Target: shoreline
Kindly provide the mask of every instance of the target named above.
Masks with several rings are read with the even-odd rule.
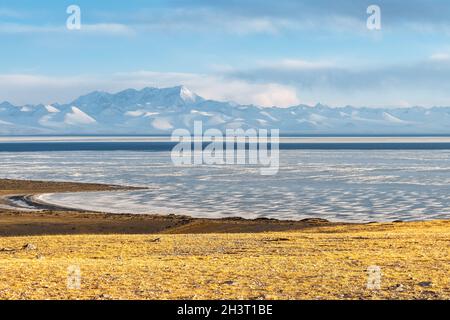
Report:
[[[0,179],[0,222],[0,236],[41,235],[72,234],[143,234],[166,233],[250,233],[299,230],[321,226],[343,226],[351,223],[331,222],[323,219],[281,220],[265,218],[247,219],[238,217],[220,218],[194,218],[187,215],[125,214],[119,214],[79,210],[74,208],[58,206],[36,200],[36,196],[47,193],[112,191],[142,189],[142,188],[112,185],[81,183]],[[21,206],[17,203],[25,203]]]
[[[3,262],[0,277],[0,299],[154,299],[239,299],[248,300],[265,299],[450,299],[448,276],[450,271],[449,257],[450,221],[445,220],[394,223],[335,223],[311,219],[304,221],[280,221],[268,219],[245,220],[240,218],[202,219],[171,215],[167,216],[122,214],[106,214],[89,212],[48,210],[28,212],[0,209],[0,258]],[[95,191],[116,188],[111,186],[10,180],[0,180],[0,196],[64,191]],[[74,290],[67,287],[68,270],[74,266],[80,269],[82,277],[80,290]],[[368,288],[368,271],[372,265],[379,267],[382,275],[380,287],[375,289]]]
[[[0,179],[0,209],[4,209],[9,210],[16,211],[83,211],[76,208],[66,207],[43,201],[37,198],[41,195],[45,194],[54,193],[79,192],[122,191],[146,189],[143,187],[125,186],[110,184],[105,184],[83,183],[59,181],[20,180],[18,179]]]

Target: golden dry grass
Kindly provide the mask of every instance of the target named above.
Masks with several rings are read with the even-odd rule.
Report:
[[[223,234],[99,235],[68,235],[5,237],[0,238],[0,255],[0,299],[220,299],[438,299],[450,299],[449,273],[450,269],[450,221],[436,221],[431,222],[378,224],[316,227],[304,230],[287,232]],[[367,290],[367,268],[372,265],[382,267],[381,290]],[[81,271],[81,286],[80,290],[67,288],[67,272],[70,265],[78,265]],[[37,246],[36,250],[21,249],[27,242]]]

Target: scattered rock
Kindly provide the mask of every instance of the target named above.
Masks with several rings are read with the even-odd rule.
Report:
[[[11,252],[16,250],[12,248],[8,248],[6,247],[4,248],[0,248],[0,252]]]
[[[422,287],[427,288],[432,286],[432,282],[428,281],[423,281],[425,282],[419,282],[418,285]]]
[[[329,223],[329,221],[325,219],[319,218],[306,218],[299,221],[302,221],[300,222],[311,223],[320,223],[318,224],[325,223]]]
[[[250,297],[250,300],[265,300],[266,298],[267,297],[263,294],[260,294],[262,295]]]
[[[253,220],[256,221],[273,221],[273,222],[277,221],[277,219],[264,217],[259,217]],[[244,218],[240,218],[240,220],[245,220]],[[230,219],[229,217],[228,219]]]
[[[425,291],[423,291],[422,294],[427,296],[428,297],[432,296],[430,297],[432,298],[438,298],[439,296],[439,294],[433,291],[427,290]]]
[[[34,245],[30,243],[25,244],[22,248],[24,250],[28,250],[26,251],[33,250],[37,250],[37,247]]]
[[[227,221],[243,221],[247,220],[247,219],[240,217],[231,217],[227,218],[222,218],[222,220]],[[259,219],[263,219],[265,218],[261,218]]]
[[[394,290],[398,292],[403,292],[405,288],[404,287],[402,284],[397,284],[394,286]]]
[[[286,238],[265,238],[267,239],[263,239],[262,241],[267,242],[273,242],[286,241],[290,241],[290,239]]]

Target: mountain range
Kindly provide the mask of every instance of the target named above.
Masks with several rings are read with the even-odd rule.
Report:
[[[68,104],[34,105],[16,106],[8,102],[0,103],[0,135],[42,135],[73,134],[155,134],[170,135],[175,128],[184,128],[192,130],[194,121],[202,121],[204,128],[217,128],[223,130],[227,128],[279,128],[281,134],[450,134],[450,107],[371,108],[346,106],[342,107],[330,107],[319,104],[315,106],[299,105],[286,108],[275,107],[265,108],[252,105],[241,105],[230,102],[222,102],[204,99],[183,86],[168,88],[145,88],[141,90],[129,89],[114,94],[96,91],[80,97]]]

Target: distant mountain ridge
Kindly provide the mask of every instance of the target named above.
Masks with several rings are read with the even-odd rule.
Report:
[[[204,99],[183,86],[167,88],[145,88],[141,90],[129,89],[114,94],[96,91],[82,96],[68,104],[36,105],[15,106],[7,102],[0,103],[0,135],[75,134],[170,134],[175,128],[184,128],[192,130],[194,121],[202,121],[204,128],[217,128],[223,130],[227,128],[278,128],[281,134],[450,134],[450,107],[441,107],[425,108],[421,107],[399,108],[361,108],[349,106],[334,108],[318,104],[314,107],[301,105],[284,108],[275,107],[267,108]]]

